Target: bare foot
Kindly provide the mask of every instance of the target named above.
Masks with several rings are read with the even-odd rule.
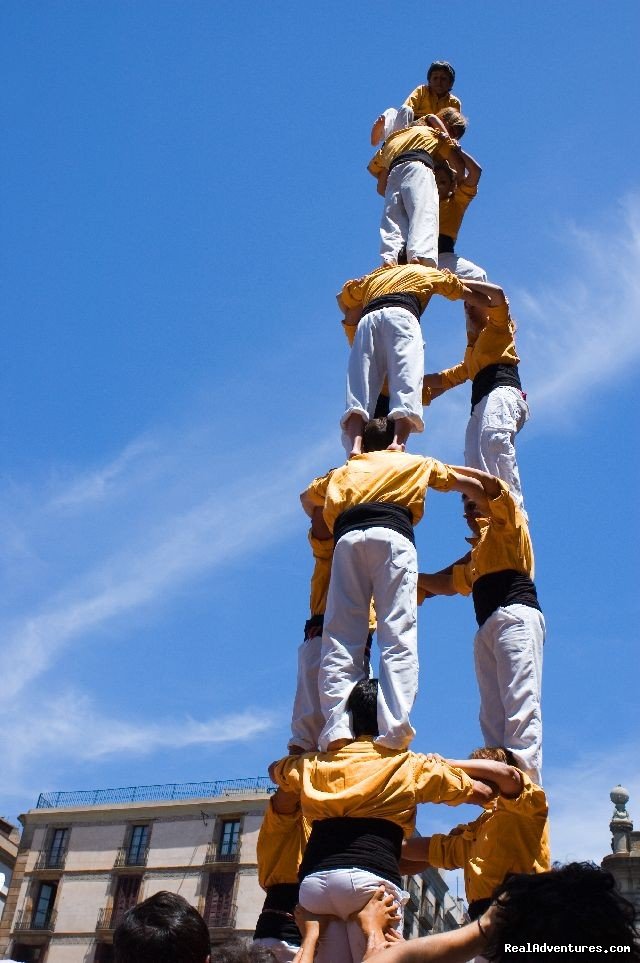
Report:
[[[328,744],[327,749],[328,752],[332,752],[337,751],[347,745],[352,740],[346,739],[337,739],[339,740],[334,740]]]
[[[398,451],[405,452],[405,447],[404,443],[398,444],[400,443],[391,443],[387,448],[387,450],[394,451]]]

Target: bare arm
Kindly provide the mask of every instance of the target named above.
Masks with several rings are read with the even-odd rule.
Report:
[[[271,805],[276,813],[284,815],[289,815],[294,813],[299,809],[300,803],[299,796],[295,793],[289,793],[279,787],[271,798]]]
[[[425,598],[441,595],[446,596],[456,595],[450,566],[449,568],[436,573],[418,573],[418,590],[425,593]]]
[[[465,175],[465,163],[463,158],[461,149],[456,146],[450,152],[447,156],[447,161],[454,170],[459,182],[464,181]]]
[[[466,476],[468,480],[476,485],[481,487],[482,491],[482,502],[478,503],[475,495],[470,494],[470,491],[454,488],[454,490],[459,490],[473,500],[481,507],[488,508],[488,500],[497,497],[502,490],[498,479],[490,474],[477,469],[471,468],[464,466],[449,466],[458,478]]]
[[[475,159],[465,151],[460,148],[460,154],[465,165],[466,173],[464,179],[464,183],[469,187],[476,187],[482,174],[482,169]]]
[[[371,955],[365,955],[364,960],[368,963],[464,963],[481,953],[486,941],[482,936],[477,921],[455,930],[403,942]],[[484,916],[482,923],[486,933]]]
[[[443,385],[441,375],[438,373],[430,373],[423,376],[423,405],[425,393],[428,391],[429,401],[433,400],[443,394],[446,389]]]
[[[448,137],[449,137],[448,131],[444,123],[441,118],[434,114],[427,114],[423,119],[426,125],[427,125],[434,129],[439,130],[443,133]]]
[[[487,780],[496,785],[502,795],[508,798],[516,798],[522,790],[523,783],[520,771],[514,767],[497,761],[482,759],[451,760],[446,761],[451,765],[461,769],[474,779]]]
[[[386,188],[389,174],[389,170],[385,169],[378,174],[377,185],[377,190],[378,194],[384,197],[386,192]]]
[[[489,300],[489,306],[494,307],[500,304],[504,304],[506,300],[504,291],[500,286],[486,282],[465,280],[465,286],[472,291],[485,295]]]
[[[380,114],[374,123],[371,130],[371,145],[376,146],[382,139],[384,135],[385,118],[384,114]]]

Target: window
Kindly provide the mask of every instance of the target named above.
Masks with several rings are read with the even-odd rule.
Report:
[[[236,874],[231,872],[229,873],[218,873],[210,874],[205,902],[204,917],[205,921],[209,927],[223,927],[233,925],[233,906],[232,899]]]
[[[218,852],[218,858],[228,860],[232,860],[237,857],[239,848],[240,824],[240,820],[224,820],[221,825]]]
[[[57,889],[57,884],[52,882],[41,882],[37,899],[35,903],[31,924],[33,929],[48,929],[51,921]]]
[[[51,835],[49,845],[47,856],[47,866],[51,868],[56,868],[61,867],[64,863],[67,848],[69,832],[67,828],[54,829]]]
[[[37,946],[19,943],[14,943],[12,950],[12,957],[24,963],[37,963],[44,959],[44,946]]]
[[[127,853],[127,865],[145,865],[146,863],[150,831],[149,825],[136,825],[131,828],[129,843]]]
[[[118,879],[116,891],[114,897],[113,909],[111,919],[111,927],[117,926],[122,919],[125,913],[137,903],[141,880],[141,876],[135,876],[129,877],[123,876]]]

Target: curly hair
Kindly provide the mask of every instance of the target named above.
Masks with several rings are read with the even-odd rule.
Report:
[[[504,944],[522,946],[530,943],[558,945],[609,946],[625,944],[630,946],[630,952],[624,954],[625,960],[640,961],[640,951],[636,945],[634,928],[635,908],[616,891],[614,876],[589,862],[575,862],[563,866],[556,864],[552,870],[538,874],[515,874],[508,876],[492,895],[499,908],[494,931],[483,953],[486,959],[498,963],[511,957]]]

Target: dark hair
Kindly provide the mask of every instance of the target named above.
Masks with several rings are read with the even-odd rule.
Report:
[[[366,679],[357,683],[352,690],[347,701],[347,708],[352,718],[352,728],[356,739],[364,735],[371,736],[379,736],[377,715],[378,679]]]
[[[386,449],[393,441],[395,430],[395,422],[384,415],[383,417],[371,419],[365,423],[363,434],[363,452],[377,451]]]
[[[440,118],[453,136],[457,139],[461,139],[466,131],[468,126],[468,119],[453,107],[446,107],[438,112],[436,116]]]
[[[222,944],[212,947],[211,963],[271,963],[275,963],[276,958],[269,948],[259,944],[249,943],[245,940],[235,936]]]
[[[204,963],[210,952],[210,940],[209,931],[203,919],[194,907],[179,895],[166,891],[160,891],[128,911],[114,933],[114,963]]]
[[[630,952],[623,955],[626,960],[640,961],[640,951],[635,944],[634,920],[635,908],[616,891],[614,876],[591,863],[586,862],[557,865],[550,871],[539,874],[513,874],[492,894],[499,907],[495,929],[483,953],[488,960],[498,963],[512,957],[505,951],[505,944],[523,945],[529,943],[600,945],[604,947],[625,944],[630,945]]]
[[[474,750],[469,757],[471,759],[482,759],[500,762],[514,767],[519,768],[515,759],[511,751],[503,747],[481,747]]]
[[[430,66],[427,73],[427,80],[429,81],[432,72],[436,70],[443,70],[449,73],[451,80],[451,86],[452,88],[455,81],[455,71],[451,64],[445,61],[435,61]]]

